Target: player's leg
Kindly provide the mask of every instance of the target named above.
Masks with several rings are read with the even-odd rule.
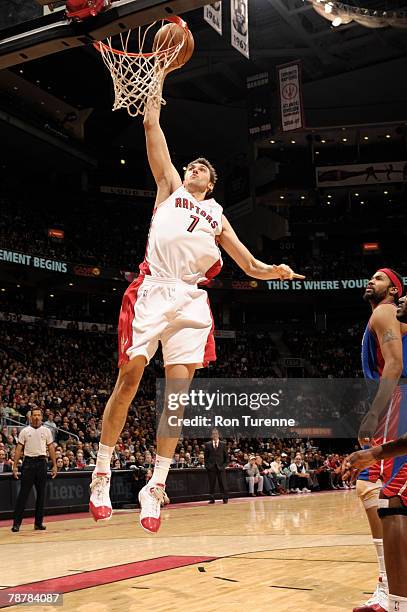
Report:
[[[169,470],[171,461],[182,430],[181,420],[184,412],[184,407],[174,399],[182,394],[187,393],[196,368],[196,364],[173,364],[165,366],[166,382],[166,388],[164,404],[157,432],[157,452],[153,474],[149,482],[140,490],[139,499],[141,507],[140,518],[140,524],[148,532],[155,533],[159,530],[161,521],[160,516],[161,505],[168,499],[165,493],[165,485]],[[171,411],[168,406],[168,399],[171,394],[172,400]],[[170,416],[175,419],[175,423],[169,421]]]
[[[368,480],[358,479],[356,489],[359,498],[364,508],[369,524],[376,553],[379,567],[379,577],[374,593],[364,605],[354,608],[353,612],[387,612],[388,592],[388,588],[383,546],[383,530],[382,525],[377,513],[379,501],[379,495],[382,481],[372,482]],[[380,474],[380,465],[371,467],[371,478],[373,479]]]
[[[407,489],[407,457],[399,457],[394,460],[394,470],[391,480],[384,485],[380,494],[378,513],[382,521],[383,527],[383,536],[386,567],[389,584],[389,611],[407,612]]]
[[[104,412],[102,424],[102,431],[95,470],[92,475],[91,492],[89,509],[95,521],[109,519],[112,515],[112,508],[109,495],[111,471],[110,463],[114,447],[125,423],[129,407],[137,391],[147,361],[145,355],[139,355],[121,366],[113,392],[108,401]]]
[[[383,517],[384,546],[384,550],[387,573],[389,584],[389,611],[407,612],[407,506],[403,514]]]
[[[119,374],[112,394],[108,401],[103,417],[102,431],[95,470],[92,475],[90,507],[90,511],[96,521],[109,519],[113,513],[109,496],[111,470],[110,463],[114,447],[125,423],[129,407],[137,391],[145,367],[156,351],[158,346],[158,339],[167,322],[166,312],[168,305],[161,291],[147,279],[141,276],[128,287],[124,295],[120,312],[118,333],[119,341]]]
[[[162,346],[166,377],[166,387],[164,405],[157,432],[157,453],[155,467],[151,481],[138,493],[141,507],[140,522],[143,528],[151,532],[157,532],[160,526],[160,503],[166,500],[165,484],[171,460],[182,429],[181,423],[174,426],[174,419],[169,420],[169,416],[182,419],[184,408],[175,401],[172,410],[168,410],[168,399],[172,394],[175,399],[182,393],[187,393],[196,368],[206,361],[208,341],[211,337],[213,323],[206,292],[192,285],[178,281],[173,284],[169,301],[171,305],[171,316],[167,325],[160,335]]]

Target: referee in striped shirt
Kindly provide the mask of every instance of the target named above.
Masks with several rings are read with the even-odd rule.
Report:
[[[52,462],[52,479],[57,475],[57,470],[55,450],[53,444],[53,436],[51,430],[42,424],[42,410],[34,407],[31,412],[30,425],[24,428],[20,432],[16,449],[13,467],[13,477],[18,480],[18,462],[24,449],[24,458],[21,470],[21,487],[16,502],[12,531],[18,532],[21,524],[26,503],[33,484],[35,487],[37,495],[36,501],[34,530],[46,530],[43,520],[45,497],[45,491],[47,475],[47,458],[46,454],[47,448]]]

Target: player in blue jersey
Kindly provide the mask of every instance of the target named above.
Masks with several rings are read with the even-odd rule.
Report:
[[[353,453],[344,461],[344,468],[366,469],[380,462],[395,458],[401,459],[395,477],[385,486],[380,494],[379,503],[380,507],[379,512],[383,520],[383,529],[385,562],[390,591],[388,606],[390,611],[407,612],[407,519],[407,501],[406,497],[407,483],[406,463],[407,455],[407,436],[402,426],[398,428],[405,434],[395,441]],[[407,324],[407,298],[403,297],[399,301],[396,313],[397,320],[402,323]],[[400,381],[400,391],[404,393],[404,381]]]
[[[365,446],[377,446],[400,437],[407,431],[407,395],[402,386],[398,385],[400,376],[407,377],[407,325],[397,318],[397,304],[403,293],[403,282],[401,276],[389,268],[382,268],[372,276],[365,291],[364,298],[371,306],[372,313],[365,331],[362,344],[362,364],[365,378],[372,381],[377,381],[377,390],[370,409],[362,422],[359,434],[360,443]],[[357,492],[367,514],[378,558],[380,573],[378,585],[373,595],[365,605],[355,608],[353,612],[387,612],[389,608],[389,593],[383,547],[388,523],[387,512],[389,508],[380,510],[380,518],[377,509],[384,504],[390,505],[394,502],[388,498],[395,497],[402,500],[403,495],[402,486],[407,480],[407,456],[395,459],[380,460],[359,474],[357,485]],[[398,585],[390,583],[390,593],[397,593]],[[407,490],[404,501],[407,507]]]

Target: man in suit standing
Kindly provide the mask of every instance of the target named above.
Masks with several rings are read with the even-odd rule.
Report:
[[[223,503],[228,503],[228,494],[225,469],[228,462],[228,456],[226,448],[226,442],[221,441],[219,437],[219,432],[216,428],[212,430],[212,441],[205,443],[205,465],[208,475],[210,499],[209,503],[211,504],[215,503],[215,495],[214,495],[216,480],[218,480],[219,488],[223,498]]]

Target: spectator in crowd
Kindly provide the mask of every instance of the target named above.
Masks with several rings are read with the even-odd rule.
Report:
[[[256,455],[255,460],[260,474],[263,478],[263,488],[267,495],[274,496],[278,495],[277,490],[277,484],[273,477],[273,473],[270,468],[270,464],[269,464],[263,459],[261,455]]]
[[[263,489],[263,484],[264,480],[260,473],[259,469],[256,463],[256,458],[254,455],[250,455],[249,462],[245,464],[243,468],[245,472],[246,478],[246,482],[248,485],[249,490],[249,494],[251,497],[255,497],[254,488],[257,483],[257,495],[264,496]]]
[[[0,449],[0,473],[10,473],[12,472],[12,468],[10,463],[6,460],[6,454],[4,450],[5,449]]]
[[[287,493],[287,476],[283,473],[282,468],[282,463],[281,456],[277,455],[274,459],[272,455],[270,458],[271,459],[270,468],[271,473],[273,474],[276,481],[279,492],[283,493]]]
[[[294,461],[290,466],[290,470],[292,474],[290,480],[290,491],[297,493],[311,493],[311,489],[306,487],[305,485],[312,486],[311,481],[310,475],[306,470],[304,464],[302,460],[301,455],[296,455]]]
[[[47,419],[44,423],[44,426],[48,427],[51,431],[53,437],[53,441],[57,440],[56,439],[57,433],[57,426],[54,420],[54,416],[53,412],[49,411],[48,414]]]
[[[62,457],[62,467],[60,471],[66,472],[75,469],[71,465],[69,457],[65,455],[65,456]]]

